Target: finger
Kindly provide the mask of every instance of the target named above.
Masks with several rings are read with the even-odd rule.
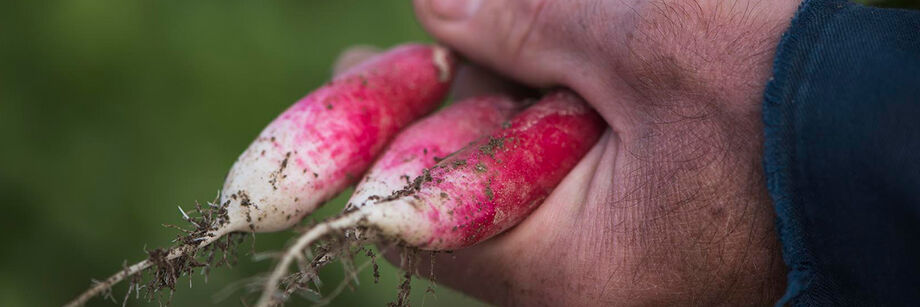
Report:
[[[490,67],[532,86],[543,86],[557,84],[564,78],[565,70],[559,69],[578,53],[570,53],[572,42],[565,33],[575,25],[573,23],[577,16],[570,16],[579,1],[567,2],[563,6],[559,2],[540,0],[415,0],[415,10],[419,20],[426,30],[442,42],[456,49],[476,62]]]
[[[349,48],[342,52],[336,60],[333,66],[333,76],[339,75],[358,64],[380,53],[380,49],[376,47],[367,45],[356,45]]]
[[[629,102],[634,100],[630,86],[611,72],[619,63],[616,58],[611,58],[611,48],[621,45],[622,38],[612,29],[627,28],[631,20],[619,20],[617,10],[628,10],[629,6],[595,0],[550,1],[546,0],[413,0],[417,17],[424,28],[442,43],[461,53],[473,62],[528,86],[540,88],[558,86],[568,87],[587,100],[604,118],[617,133],[625,133],[635,127],[642,115]]]

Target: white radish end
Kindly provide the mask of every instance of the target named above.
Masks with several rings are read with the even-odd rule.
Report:
[[[221,197],[221,204],[227,207],[231,223],[228,227],[236,231],[270,232],[286,229],[295,224],[304,216],[345,187],[347,180],[324,180],[336,174],[335,163],[322,163],[322,161],[334,161],[329,151],[318,148],[317,142],[302,141],[296,140],[304,135],[289,132],[301,130],[297,123],[320,121],[313,112],[286,112],[290,117],[282,117],[271,124],[240,157],[229,173]]]

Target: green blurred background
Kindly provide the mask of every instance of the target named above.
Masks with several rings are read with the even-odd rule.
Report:
[[[392,45],[408,41],[431,41],[413,19],[410,1],[294,0],[275,1],[109,0],[52,0],[44,1],[3,1],[0,5],[0,177],[0,224],[5,233],[0,239],[0,306],[52,306],[61,304],[89,286],[89,278],[102,278],[119,269],[124,260],[135,261],[144,258],[143,249],[168,245],[177,232],[159,226],[163,223],[180,223],[176,204],[190,209],[193,200],[212,200],[229,166],[254,137],[278,113],[329,78],[330,66],[340,51],[353,44]],[[251,292],[235,291],[225,300],[214,303],[214,294],[236,282],[267,271],[271,262],[253,262],[246,241],[236,268],[214,270],[207,285],[196,275],[193,290],[182,285],[172,301],[175,306],[240,305],[240,296],[253,300]],[[381,282],[375,285],[368,270],[362,273],[361,287],[340,296],[333,305],[382,305],[395,299],[400,273],[383,261]],[[424,294],[429,282],[414,281],[412,301],[415,305],[464,306],[480,303],[443,287],[436,287],[435,294]],[[254,246],[257,251],[280,250],[293,233],[259,234]],[[342,279],[342,269],[330,265],[322,275],[329,289]],[[920,6],[915,0],[879,2],[887,6]],[[343,206],[341,198],[320,213],[327,216]],[[115,306],[96,298],[89,305]],[[127,305],[156,305],[131,299]],[[115,296],[120,298],[126,287],[116,287]],[[308,305],[308,301],[300,299],[297,305]]]

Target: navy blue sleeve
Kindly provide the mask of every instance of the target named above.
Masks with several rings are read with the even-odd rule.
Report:
[[[777,49],[773,76],[765,91],[764,114],[766,139],[764,163],[768,185],[778,216],[777,224],[783,246],[783,256],[789,270],[787,293],[776,305],[810,306],[845,305],[920,305],[920,12],[867,7],[836,0],[805,0]]]

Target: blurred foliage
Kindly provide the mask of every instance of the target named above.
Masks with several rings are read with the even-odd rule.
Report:
[[[409,1],[301,0],[256,1],[104,0],[15,1],[0,2],[0,206],[0,223],[4,230],[0,260],[0,306],[51,306],[61,304],[87,287],[91,277],[102,278],[119,269],[124,260],[137,261],[144,257],[143,249],[168,245],[176,231],[161,228],[161,223],[180,223],[176,204],[189,208],[194,200],[211,200],[229,166],[268,121],[294,101],[329,78],[330,65],[341,50],[355,43],[389,46],[402,42],[429,40],[413,19]],[[246,242],[236,268],[214,270],[206,285],[202,276],[193,278],[195,288],[177,290],[173,302],[177,307],[214,305],[213,294],[268,270],[269,261],[253,262]],[[380,305],[395,299],[400,273],[384,262],[380,284],[373,283],[369,272],[363,272],[359,289],[345,292],[333,305]],[[415,281],[413,303],[466,306],[477,302],[440,286],[434,294],[424,294],[428,282]],[[258,235],[253,245],[256,251],[279,250],[291,236],[292,232]],[[342,279],[342,269],[330,266],[322,273],[329,289]],[[920,8],[916,0],[868,1],[875,5]],[[218,305],[240,305],[238,297],[254,297],[238,290]],[[343,206],[341,197],[318,214],[326,217]],[[90,305],[114,306],[96,298]],[[130,300],[127,305],[155,305],[140,301]],[[120,286],[114,293],[120,298],[126,287]]]

